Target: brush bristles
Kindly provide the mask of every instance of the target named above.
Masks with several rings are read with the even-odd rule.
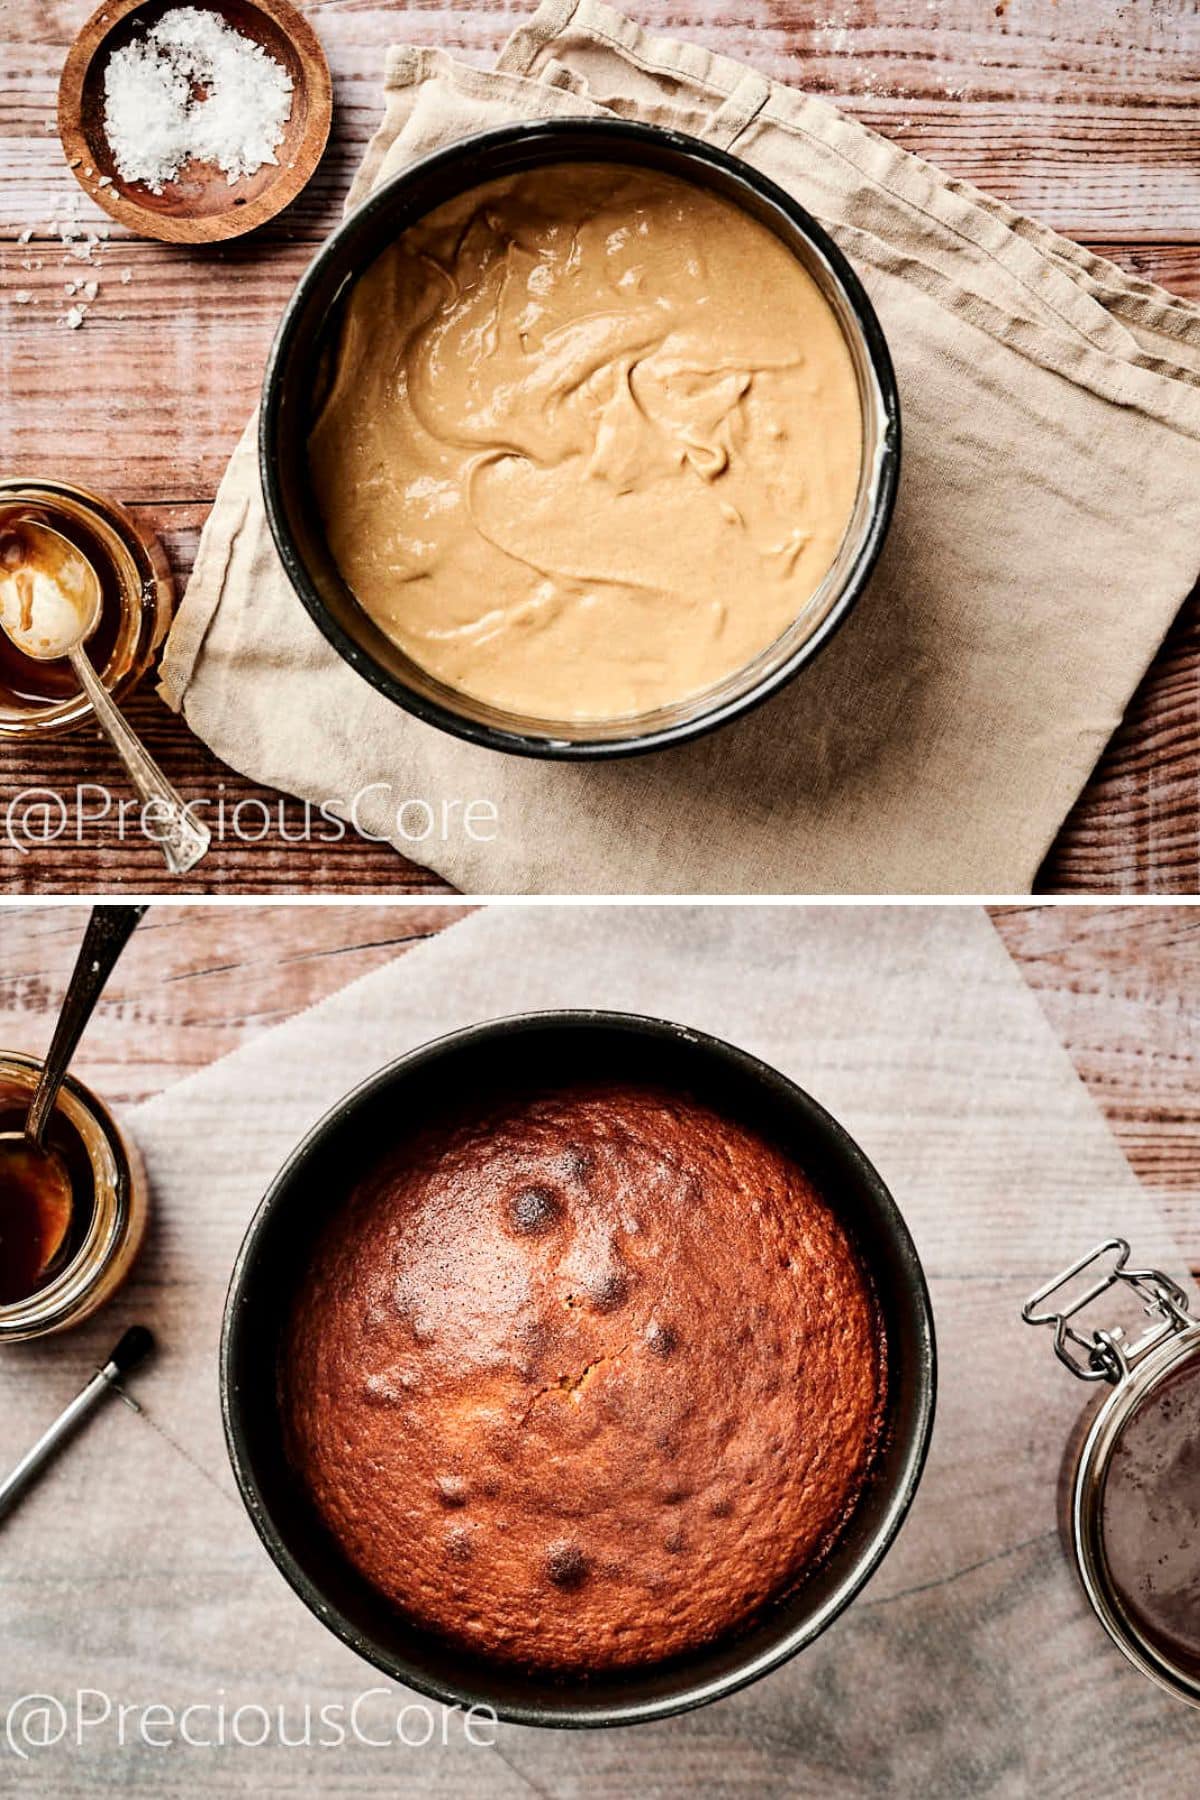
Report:
[[[145,1326],[136,1325],[129,1328],[111,1353],[108,1362],[120,1374],[126,1373],[146,1359],[155,1347],[153,1336]]]

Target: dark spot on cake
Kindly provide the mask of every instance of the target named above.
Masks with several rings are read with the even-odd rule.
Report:
[[[515,1337],[522,1348],[530,1353],[546,1350],[556,1333],[552,1332],[549,1322],[535,1314],[528,1314],[519,1320],[515,1329]]]
[[[668,1553],[675,1554],[681,1553],[685,1548],[685,1536],[681,1529],[676,1528],[664,1538],[664,1548]]]
[[[664,1489],[662,1497],[664,1504],[672,1506],[681,1504],[688,1496],[688,1490],[679,1484],[673,1484]]]
[[[570,1178],[581,1182],[593,1173],[595,1165],[594,1153],[579,1146],[573,1145],[568,1147],[565,1156],[565,1164]]]
[[[649,1348],[656,1356],[668,1358],[678,1346],[679,1341],[678,1334],[672,1326],[655,1321],[651,1321],[646,1330],[646,1341]]]
[[[731,1500],[723,1495],[712,1500],[709,1509],[710,1515],[714,1518],[726,1518],[731,1516],[733,1512],[733,1506]]]
[[[517,1432],[507,1422],[494,1426],[489,1433],[489,1446],[496,1459],[504,1463],[511,1463],[519,1454],[523,1446],[523,1441]]]
[[[535,1314],[530,1313],[520,1319],[514,1330],[514,1342],[510,1363],[524,1383],[531,1385],[545,1383],[545,1373],[561,1333],[556,1326]]]
[[[617,1310],[628,1298],[630,1286],[628,1275],[619,1266],[609,1265],[588,1278],[587,1290],[590,1301],[596,1310],[606,1314]]]
[[[451,1474],[437,1476],[437,1486],[439,1497],[443,1505],[452,1508],[463,1507],[469,1498],[467,1483],[462,1477]]]
[[[589,1571],[587,1560],[577,1545],[566,1541],[560,1541],[548,1546],[545,1565],[547,1577],[553,1585],[565,1591],[574,1591],[581,1587],[587,1579]]]
[[[444,1534],[444,1542],[447,1555],[456,1562],[461,1563],[470,1561],[473,1555],[472,1533],[469,1527],[457,1524],[448,1526]]]
[[[542,1186],[532,1186],[519,1191],[509,1203],[508,1212],[511,1226],[519,1235],[535,1237],[544,1235],[555,1226],[562,1211],[561,1203],[549,1188]]]

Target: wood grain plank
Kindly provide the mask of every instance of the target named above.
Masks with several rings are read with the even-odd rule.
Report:
[[[227,1054],[259,1032],[281,1022],[455,922],[471,909],[457,905],[377,905],[363,907],[157,906],[145,917],[107,985],[74,1064],[80,1076],[118,1106],[140,1101]],[[0,1044],[39,1055],[45,1052],[87,917],[87,908],[74,906],[6,907],[3,955],[0,961]]]
[[[385,846],[360,839],[348,825],[341,836],[302,803],[242,778],[217,760],[146,687],[133,696],[124,710],[147,748],[187,800],[200,804],[214,837],[211,849],[186,884],[189,892],[261,894],[452,891],[439,878]],[[132,791],[110,744],[95,727],[39,745],[35,751],[8,751],[0,763],[0,883],[9,894],[70,893],[179,894],[179,879],[167,875],[158,848],[138,832],[132,809],[122,820],[120,807]]]
[[[695,38],[724,54],[750,61],[779,79],[835,100],[871,126],[1070,233],[1170,237],[1196,234],[1199,130],[1190,86],[1200,72],[1200,32],[1191,0],[1165,0],[1147,8],[1108,0],[1015,0],[1001,12],[978,1],[830,0],[812,7],[801,0],[748,0],[716,18],[703,0],[676,6],[648,0],[637,13],[648,26]],[[470,61],[490,61],[527,8],[487,3],[464,12],[442,6],[347,5],[333,0],[307,8],[325,46],[335,79],[338,124],[318,178],[279,226],[284,232],[323,235],[333,222],[362,144],[377,120],[382,56],[392,42],[435,43]],[[14,217],[10,199],[27,206],[38,164],[62,171],[56,140],[46,130],[66,43],[91,9],[86,0],[55,4],[7,8],[5,35],[16,52],[5,75],[0,168],[0,218]]]
[[[1200,1267],[1200,910],[1192,907],[1030,907],[992,910],[1001,939],[1031,988],[1140,1180],[1153,1195],[1195,1267]]]
[[[181,575],[230,450],[256,400],[264,356],[284,301],[319,241],[336,222],[347,183],[378,116],[382,55],[392,41],[437,43],[472,62],[488,62],[526,9],[501,0],[460,12],[434,0],[407,6],[328,0],[308,7],[334,69],[337,109],[332,146],[311,189],[266,232],[218,251],[177,252],[133,240],[80,194],[51,129],[57,78],[67,43],[91,10],[90,0],[0,0],[0,395],[0,470],[54,472],[138,503],[160,522]],[[1200,7],[1183,0],[745,0],[716,16],[707,0],[642,0],[635,10],[647,25],[701,42],[838,103],[901,143],[1181,294],[1200,299],[1200,112],[1193,103],[1200,62]],[[1200,633],[1193,601],[1143,685],[1125,723],[1041,873],[1041,891],[1194,892],[1200,889]],[[434,881],[379,847],[354,843],[323,849],[230,847],[204,865],[205,887],[261,893],[325,886],[341,891],[409,891]],[[148,891],[163,887],[152,845],[56,845],[24,858],[0,850],[0,878],[15,892],[88,891],[100,882]],[[202,792],[224,783],[231,802],[266,798],[203,751],[147,694],[134,712],[175,771]],[[80,777],[80,738],[28,759],[6,755],[1,803],[40,777],[69,790]],[[47,231],[75,209],[79,219],[107,232],[84,264]],[[98,280],[83,329],[66,329],[67,281]],[[64,395],[70,398],[70,434],[62,430]]]
[[[1194,893],[1200,885],[1200,592],[1192,593],[1127,710],[1126,716],[1080,799],[1065,822],[1035,885],[1042,892]]]

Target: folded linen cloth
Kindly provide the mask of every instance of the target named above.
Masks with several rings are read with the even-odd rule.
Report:
[[[892,145],[824,104],[693,46],[650,35],[597,0],[548,0],[507,46],[494,73],[462,66],[440,52],[397,48],[387,57],[385,116],[350,191],[349,206],[416,159],[468,134],[515,119],[602,113],[670,125],[734,150],[785,187],[825,224],[855,266],[879,314],[896,363],[904,421],[903,476],[890,538],[871,584],[844,628],[789,689],[750,717],[694,744],[631,761],[579,766],[524,760],[472,747],[407,716],[353,675],[312,625],[278,564],[264,515],[251,428],[225,474],[162,665],[161,692],[217,754],[243,773],[346,815],[366,833],[391,840],[467,892],[1025,892],[1200,567],[1200,309],[1129,275]],[[443,820],[445,803],[491,801],[499,817],[493,834],[456,829],[429,833],[422,810],[397,823],[397,804],[419,798]]]
[[[1125,1232],[1138,1260],[1183,1277],[1187,1265],[1156,1206],[1139,1185],[986,916],[970,907],[493,907],[423,944],[137,1108],[128,1120],[154,1185],[155,1227],[127,1294],[80,1330],[0,1358],[0,1468],[8,1468],[135,1319],[155,1330],[161,1353],[130,1385],[145,1414],[109,1405],[5,1524],[0,1576],[5,1697],[86,1693],[90,1719],[112,1698],[113,1720],[36,1754],[46,1794],[371,1795],[410,1799],[554,1800],[769,1800],[941,1800],[1193,1792],[1200,1717],[1135,1673],[1090,1613],[1055,1531],[1056,1477],[1068,1435],[1092,1393],[1055,1361],[1050,1333],[1022,1325],[1019,1306],[1038,1284],[1111,1231]],[[243,1230],[274,1172],[318,1116],[384,1063],[438,1034],[524,1009],[602,1006],[653,1013],[726,1037],[782,1069],[836,1114],[876,1164],[906,1217],[929,1278],[940,1354],[938,1408],[930,1457],[910,1519],[866,1591],[818,1642],[781,1670],[721,1703],[661,1724],[577,1734],[502,1726],[494,1753],[466,1745],[459,1726],[423,1745],[417,1713],[396,1745],[394,1718],[405,1697],[322,1628],[277,1574],[237,1496],[222,1437],[215,1364],[226,1285]],[[193,1749],[173,1735],[169,1761],[131,1725],[118,1742],[117,1703],[216,1704],[285,1716],[266,1738],[250,1712],[243,1747]],[[362,1730],[391,1748],[318,1746],[320,1710],[371,1690]],[[192,1719],[192,1741],[217,1738],[212,1712]]]

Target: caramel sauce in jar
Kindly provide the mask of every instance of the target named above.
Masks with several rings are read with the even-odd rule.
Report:
[[[63,1115],[55,1112],[47,1127],[44,1151],[11,1142],[0,1147],[0,1306],[27,1299],[65,1267],[84,1239],[95,1202],[94,1177],[90,1157],[80,1137]],[[21,1133],[27,1109],[4,1094],[0,1083],[0,1133]]]
[[[20,530],[24,521],[48,526],[70,541],[91,563],[101,584],[101,619],[85,646],[87,655],[108,688],[118,698],[130,691],[148,670],[171,622],[175,589],[166,556],[156,538],[119,505],[71,485],[54,481],[0,480],[0,554],[12,567],[29,547]],[[92,708],[66,658],[42,663],[26,656],[0,632],[0,736],[37,737],[79,727],[92,719]]]

